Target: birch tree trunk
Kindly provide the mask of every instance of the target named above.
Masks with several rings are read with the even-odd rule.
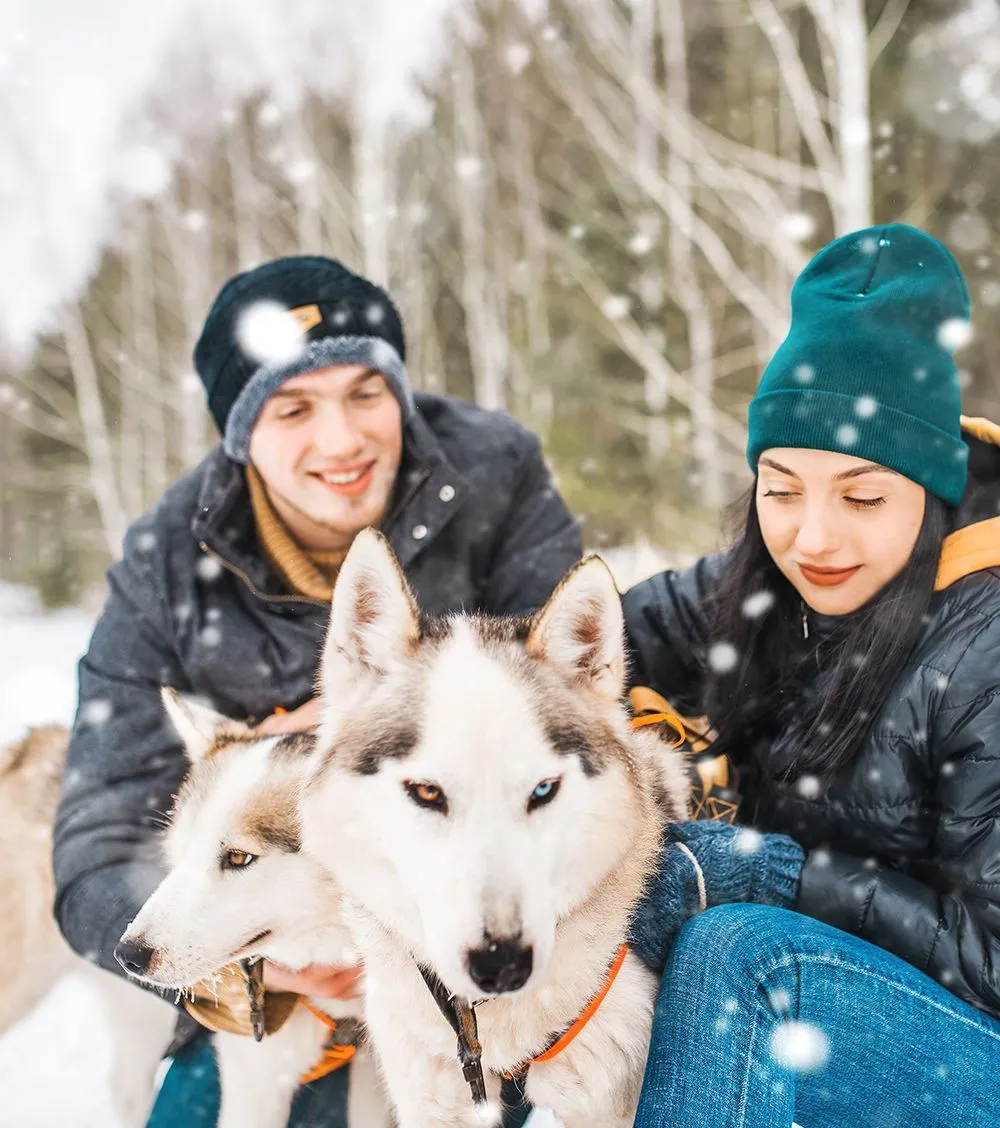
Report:
[[[116,483],[114,461],[100,392],[97,372],[85,324],[79,307],[74,304],[64,314],[62,326],[70,369],[74,385],[88,460],[90,488],[97,505],[105,544],[112,559],[120,559],[124,534],[126,530],[126,520]]]

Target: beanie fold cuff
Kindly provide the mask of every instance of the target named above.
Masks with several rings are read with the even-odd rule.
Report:
[[[363,365],[375,370],[384,376],[400,404],[404,423],[411,417],[415,409],[413,394],[404,363],[394,346],[381,337],[344,336],[340,337],[325,337],[312,341],[291,361],[277,365],[263,365],[257,369],[243,387],[229,412],[225,427],[224,448],[226,455],[235,462],[245,465],[249,463],[250,437],[266,401],[288,380],[294,377],[335,365]]]
[[[864,458],[902,474],[951,506],[959,506],[965,491],[969,450],[965,442],[922,418],[869,400],[819,389],[793,388],[761,393],[749,404],[747,461],[755,472],[761,455],[769,449],[786,448],[818,449]]]

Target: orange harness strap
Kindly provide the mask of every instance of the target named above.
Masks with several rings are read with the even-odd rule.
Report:
[[[309,1084],[347,1065],[357,1053],[357,1047],[353,1045],[330,1044],[324,1047],[322,1055],[314,1066],[300,1077],[300,1084]],[[312,1015],[329,1028],[332,1035],[337,1029],[337,1021],[304,998],[299,1001]]]
[[[610,990],[622,967],[628,952],[627,944],[623,943],[620,947],[601,987],[571,1026],[545,1050],[521,1065],[515,1072],[504,1072],[505,1079],[512,1080],[524,1075],[532,1064],[548,1061],[556,1057],[572,1043],[594,1016]]]

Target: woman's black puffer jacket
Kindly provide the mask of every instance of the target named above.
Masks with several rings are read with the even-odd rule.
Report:
[[[744,792],[740,818],[762,830],[785,832],[806,848],[798,910],[877,944],[931,975],[964,1000],[1000,1017],[1000,515],[1000,428],[982,421],[966,421],[972,453],[969,484],[957,531],[945,543],[931,619],[906,668],[901,670],[853,765],[819,790],[808,776],[791,783],[756,772],[749,793]],[[708,556],[686,572],[665,572],[632,588],[623,599],[632,654],[632,683],[652,686],[682,712],[697,715],[706,666],[707,630],[705,603],[719,582],[726,557]],[[786,761],[781,736],[772,745],[776,761]]]

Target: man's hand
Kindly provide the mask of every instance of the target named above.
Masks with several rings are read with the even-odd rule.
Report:
[[[309,730],[318,726],[321,718],[321,702],[319,698],[312,698],[300,707],[291,712],[276,713],[266,718],[257,726],[255,731],[262,735],[271,735]]]
[[[265,960],[264,967],[264,985],[267,990],[346,1000],[357,998],[361,992],[360,982],[363,971],[362,966],[346,967],[314,964],[296,971]]]

